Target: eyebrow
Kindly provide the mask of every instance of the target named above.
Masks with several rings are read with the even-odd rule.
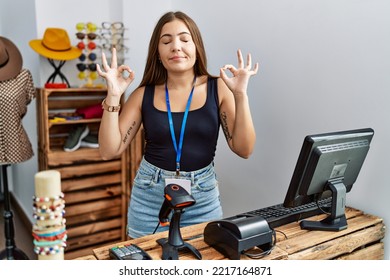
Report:
[[[184,31],[182,32],[181,32],[177,34],[178,36],[183,35],[190,35],[190,36],[192,35],[188,32]],[[160,39],[164,37],[171,37],[174,35],[170,34],[166,33],[166,34],[161,35]]]

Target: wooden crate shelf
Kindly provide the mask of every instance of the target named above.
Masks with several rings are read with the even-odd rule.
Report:
[[[103,161],[97,148],[80,148],[73,152],[67,152],[62,149],[72,128],[77,125],[88,125],[90,132],[97,134],[100,123],[100,118],[69,120],[55,122],[49,121],[54,114],[71,115],[79,108],[100,104],[107,93],[105,89],[93,89],[71,88],[69,89],[37,89],[38,151],[38,161],[39,171],[54,169],[59,171],[61,175],[61,187],[65,197],[65,215],[68,234],[67,247],[65,251],[65,259],[69,253],[72,258],[77,257],[78,253],[83,254],[99,244],[126,240],[126,223],[127,204],[130,186],[131,175],[129,175],[131,163],[128,152],[113,160]]]

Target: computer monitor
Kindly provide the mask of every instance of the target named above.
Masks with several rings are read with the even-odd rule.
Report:
[[[303,143],[283,205],[286,207],[294,207],[326,198],[331,197],[330,215],[322,221],[311,221],[303,220],[300,224],[302,229],[317,230],[338,231],[347,228],[347,224],[345,215],[346,193],[350,191],[357,178],[367,154],[374,134],[374,130],[370,128],[359,129],[320,134],[306,136]]]

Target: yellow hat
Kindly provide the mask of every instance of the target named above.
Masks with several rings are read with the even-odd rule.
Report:
[[[30,47],[39,54],[47,58],[58,60],[71,60],[77,58],[81,55],[82,51],[76,47],[71,46],[70,40],[66,30],[59,28],[46,28],[43,39],[36,39],[29,42]]]

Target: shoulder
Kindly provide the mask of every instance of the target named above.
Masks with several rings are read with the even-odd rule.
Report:
[[[134,91],[130,93],[125,103],[125,106],[128,107],[134,108],[136,107],[140,109],[141,107],[142,102],[145,90],[145,87],[139,87],[134,90]]]
[[[133,92],[130,93],[129,98],[134,99],[140,99],[142,100],[145,90],[145,88],[147,87],[144,86],[136,88]]]
[[[230,90],[222,79],[223,78],[217,77],[218,93],[219,100],[220,104],[227,98],[231,97],[232,95],[230,91]]]
[[[142,86],[137,88],[132,92],[132,94],[137,95],[143,95],[145,91],[146,86]]]
[[[229,90],[225,83],[222,79],[223,78],[217,77],[216,78],[218,86],[218,90],[222,90],[224,91]]]

